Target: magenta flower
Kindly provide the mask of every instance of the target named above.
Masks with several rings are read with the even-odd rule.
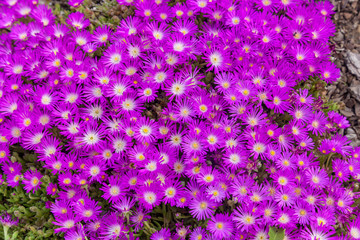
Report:
[[[213,210],[216,205],[215,205],[214,201],[207,198],[206,195],[200,194],[197,196],[191,201],[189,206],[190,210],[190,212],[196,219],[201,220],[208,218],[213,214]]]
[[[208,229],[216,238],[223,239],[230,238],[228,237],[232,236],[234,229],[233,223],[230,216],[229,216],[225,214],[218,214],[214,216],[211,219],[208,224]]]
[[[42,182],[40,181],[42,177],[41,173],[35,170],[36,171],[32,170],[25,172],[24,179],[22,182],[25,186],[24,189],[28,192],[32,191],[33,193],[41,188],[41,186],[40,186]]]
[[[110,184],[104,184],[102,188],[100,188],[104,193],[102,197],[110,202],[114,203],[119,201],[122,198],[124,190],[123,184],[119,181],[119,179],[114,176],[112,176],[108,179],[109,183]]]

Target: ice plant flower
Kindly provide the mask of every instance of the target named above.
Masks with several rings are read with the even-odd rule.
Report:
[[[353,204],[359,196],[354,192],[360,178],[360,148],[351,147],[348,139],[337,132],[350,126],[346,118],[328,108],[316,94],[319,88],[338,79],[339,71],[330,58],[331,49],[328,41],[335,31],[332,6],[328,1],[284,0],[257,0],[235,1],[190,0],[173,4],[163,0],[112,0],[111,9],[124,11],[118,24],[91,26],[87,3],[81,8],[82,0],[68,0],[71,9],[61,25],[50,8],[35,1],[21,0],[3,0],[1,6],[0,83],[0,163],[3,176],[0,181],[3,187],[23,187],[28,193],[43,192],[54,200],[49,208],[54,217],[55,233],[61,233],[67,239],[141,239],[146,232],[151,240],[177,239],[267,239],[270,227],[283,228],[287,239],[331,239],[336,226],[346,226],[348,230],[346,238],[359,239],[359,222],[348,220],[360,214]],[[27,165],[22,166],[12,151],[20,146],[25,149],[24,160]],[[202,222],[201,228],[187,225],[189,217]],[[42,168],[37,170],[24,169],[31,163]],[[97,12],[90,20],[96,22]]]

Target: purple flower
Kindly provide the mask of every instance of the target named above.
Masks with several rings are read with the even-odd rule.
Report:
[[[53,183],[49,183],[49,184],[46,189],[47,194],[50,195],[55,195],[58,189],[57,185]]]
[[[237,228],[243,231],[248,231],[252,229],[256,229],[258,228],[257,221],[258,223],[259,214],[260,213],[255,210],[254,212],[254,205],[250,204],[252,205],[244,206],[246,205],[240,206],[238,207],[233,216],[233,220],[235,221],[236,225]]]
[[[75,205],[74,210],[75,213],[78,218],[86,222],[95,220],[96,219],[97,219],[101,211],[101,207],[97,205],[97,202],[89,199],[84,203],[86,204],[77,203],[79,204]]]
[[[160,230],[152,234],[150,238],[152,240],[171,239],[169,238],[171,238],[171,234],[169,229],[160,229]]]
[[[215,237],[219,239],[225,239],[231,237],[233,233],[234,229],[233,223],[231,219],[231,217],[226,214],[218,214],[214,216],[213,216],[209,222],[207,227],[208,229],[214,236]]]
[[[36,171],[32,170],[25,172],[24,179],[22,182],[25,186],[24,189],[28,192],[32,191],[33,193],[41,188],[41,184],[42,182],[40,181],[42,177],[41,173],[35,170]]]
[[[103,187],[99,189],[104,192],[104,193],[102,197],[112,203],[118,202],[122,197],[124,192],[124,187],[120,179],[115,176],[112,176],[108,179],[109,183],[110,184],[107,184],[103,183]]]
[[[18,225],[19,220],[17,219],[12,219],[12,216],[10,214],[6,213],[0,216],[0,221],[1,225],[8,227],[10,227]]]
[[[77,225],[75,225],[79,220],[80,219],[76,218],[72,212],[67,213],[69,214],[58,216],[53,223],[55,225],[60,227],[53,230],[57,233],[58,232],[67,232],[72,230]]]
[[[79,12],[77,12],[69,14],[67,21],[68,24],[80,30],[85,28],[90,25],[90,21],[89,20],[85,18],[84,14]]]
[[[69,0],[68,3],[70,6],[74,7],[78,7],[82,4],[83,0]]]
[[[328,83],[336,81],[340,73],[329,57],[332,51],[327,41],[336,31],[331,19],[333,6],[328,1],[278,0],[223,1],[195,0],[170,4],[163,0],[147,1],[118,0],[122,11],[128,12],[115,29],[104,24],[92,29],[89,20],[77,8],[82,0],[70,0],[71,10],[64,24],[58,24],[50,8],[35,1],[19,1],[3,0],[0,27],[6,29],[0,37],[0,163],[8,187],[23,186],[27,192],[38,190],[41,185],[41,173],[33,170],[22,173],[22,167],[11,154],[12,145],[19,144],[27,151],[34,151],[41,166],[55,174],[46,186],[46,193],[55,199],[50,208],[59,231],[68,239],[83,238],[95,239],[134,238],[141,228],[152,233],[151,239],[189,238],[194,239],[267,239],[270,226],[284,229],[287,239],[334,238],[334,226],[349,226],[349,237],[357,239],[357,223],[348,219],[359,212],[353,205],[356,198],[352,188],[356,183],[347,184],[349,179],[360,180],[360,148],[351,148],[349,139],[336,132],[351,125],[346,118],[328,109],[317,93],[318,78]],[[155,232],[160,205],[174,212],[179,224],[173,226],[164,220],[164,228]],[[197,220],[207,222],[206,230],[181,220],[189,214]],[[94,197],[94,187],[101,191],[102,199]],[[32,159],[25,154],[23,159],[28,162]],[[21,21],[24,16],[30,21]]]
[[[213,210],[216,205],[214,201],[207,198],[206,195],[202,194],[200,194],[194,198],[189,204],[190,212],[192,215],[194,217],[199,220],[202,220],[208,218],[212,215],[214,211]]]

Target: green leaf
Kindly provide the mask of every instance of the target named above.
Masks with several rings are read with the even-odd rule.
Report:
[[[16,231],[12,234],[11,240],[16,240],[19,233],[20,232]]]
[[[269,236],[269,240],[283,240],[285,236],[285,232],[284,229],[278,229],[274,227],[270,227],[268,234]]]

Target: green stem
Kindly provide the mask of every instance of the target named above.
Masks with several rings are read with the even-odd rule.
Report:
[[[330,164],[331,160],[331,158],[334,154],[335,153],[330,153],[326,161],[326,167],[328,168]]]
[[[8,234],[9,227],[7,226],[3,226],[4,230],[4,239],[6,240],[10,240],[10,236]]]
[[[85,185],[85,189],[86,191],[88,197],[89,195],[89,193],[88,184]]]
[[[164,223],[163,221],[164,225],[165,228],[166,225],[166,221],[167,223],[166,218],[166,207],[164,203],[162,203],[162,207],[163,219]]]

